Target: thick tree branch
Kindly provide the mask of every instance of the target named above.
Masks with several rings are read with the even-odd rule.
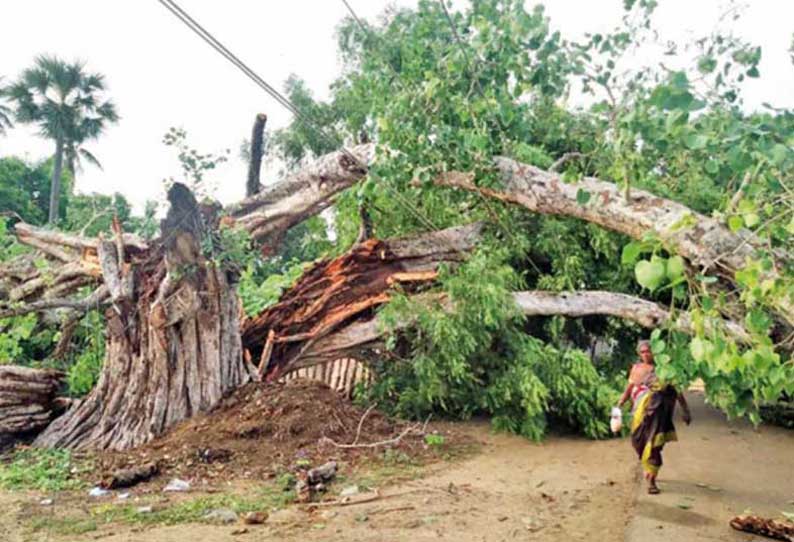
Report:
[[[695,212],[682,204],[636,189],[632,191],[631,200],[626,203],[617,185],[588,176],[575,183],[565,183],[558,174],[498,156],[494,163],[502,177],[503,188],[493,189],[475,186],[472,174],[456,172],[447,173],[437,178],[436,184],[480,193],[487,197],[522,206],[533,212],[578,218],[639,240],[648,233],[654,234],[671,250],[687,259],[692,265],[705,269],[714,268],[728,282],[735,283],[735,273],[745,267],[748,260],[758,258],[764,244],[751,232],[744,230],[734,233],[719,221]],[[776,311],[790,325],[794,326],[794,300],[782,297],[774,301]],[[776,268],[762,273],[761,280],[776,280],[782,278]],[[577,196],[580,190],[591,194],[590,201],[582,206]],[[790,255],[779,253],[782,263],[790,263]]]
[[[596,315],[612,316],[634,322],[645,328],[652,329],[667,325],[673,317],[667,309],[653,302],[625,294],[603,291],[556,292],[540,291],[522,291],[513,294],[517,306],[525,316],[555,316],[580,317]],[[317,341],[298,357],[292,360],[287,370],[292,370],[347,357],[362,359],[381,356],[384,350],[383,341],[384,330],[375,317],[357,320]],[[748,340],[749,336],[742,326],[734,322],[723,321],[726,331],[740,341]],[[419,294],[421,301],[427,303],[436,303],[448,310],[452,304],[441,294]],[[692,323],[686,315],[682,314],[672,324],[673,328],[688,334],[693,333]],[[406,320],[400,327],[409,327],[414,322]]]
[[[345,152],[338,151],[322,156],[304,168],[271,187],[265,187],[261,192],[228,208],[229,214],[258,241],[264,243],[266,250],[273,251],[283,236],[289,228],[328,207],[332,202],[333,196],[362,179],[366,174],[366,168],[374,158],[375,144],[357,145]]]
[[[98,308],[104,304],[109,295],[109,291],[107,286],[101,285],[91,294],[83,299],[63,298],[51,298],[25,303],[15,307],[0,310],[0,318],[3,318],[22,315],[34,312],[65,308],[72,309],[76,311],[85,312],[94,308]]]

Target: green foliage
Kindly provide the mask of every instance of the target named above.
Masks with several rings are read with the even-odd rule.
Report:
[[[20,216],[24,221],[34,224],[40,224],[46,219],[50,182],[50,172],[46,162],[31,164],[22,159],[15,157],[0,158],[0,200],[2,204],[3,211],[10,211]]]
[[[166,146],[175,148],[184,176],[183,180],[199,200],[210,198],[216,192],[216,186],[206,179],[205,175],[221,164],[226,162],[231,151],[227,149],[219,153],[201,153],[188,145],[187,138],[187,131],[181,128],[171,127],[163,137],[163,142]],[[166,187],[174,182],[173,178],[164,181]]]
[[[547,424],[545,412],[549,412],[594,438],[606,436],[605,414],[616,395],[597,373],[586,356],[576,351],[562,352],[526,334],[522,328],[523,320],[514,304],[511,293],[520,283],[513,270],[502,261],[493,258],[500,251],[492,246],[478,251],[455,272],[445,271],[440,278],[440,284],[447,297],[446,307],[436,302],[411,301],[399,297],[380,312],[379,317],[386,329],[394,329],[404,322],[416,322],[406,333],[391,338],[392,355],[376,368],[378,377],[370,392],[370,399],[392,408],[396,414],[420,417],[433,410],[439,410],[456,417],[466,418],[476,413],[492,414],[494,428],[514,432],[536,440],[543,436]]]
[[[111,231],[112,218],[116,215],[125,231],[134,231],[135,228],[131,220],[131,206],[123,195],[117,193],[111,196],[95,193],[86,195],[72,195],[68,201],[65,218],[62,224],[64,230],[78,232],[82,235],[96,237],[100,232],[108,235]]]
[[[425,443],[429,446],[433,447],[437,447],[443,445],[445,441],[444,435],[431,434],[427,434],[424,438]]]
[[[0,488],[12,490],[32,489],[47,492],[77,489],[83,487],[84,483],[74,474],[85,469],[85,465],[76,463],[69,450],[53,449],[23,448],[17,450],[0,463]]]
[[[286,267],[284,273],[275,273],[269,274],[262,280],[255,271],[254,264],[249,264],[247,268],[242,271],[238,287],[238,291],[245,313],[249,316],[255,316],[273,304],[277,302],[284,290],[292,286],[301,275],[305,268],[303,264],[297,262]]]
[[[104,330],[105,320],[99,311],[90,311],[81,321],[76,332],[71,353],[72,359],[66,362],[68,366],[66,379],[69,395],[79,397],[87,394],[96,384],[104,362],[105,352],[105,335]]]
[[[19,364],[23,357],[24,349],[23,345],[31,336],[35,328],[37,321],[36,314],[29,314],[27,315],[0,319],[0,364]]]

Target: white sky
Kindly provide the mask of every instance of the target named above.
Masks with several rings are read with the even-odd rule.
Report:
[[[110,93],[123,118],[100,139],[87,145],[105,166],[103,172],[90,166],[78,177],[77,189],[82,192],[123,193],[140,211],[146,199],[162,199],[162,179],[172,176],[178,179],[182,175],[173,149],[163,146],[161,138],[171,125],[186,128],[190,145],[202,152],[231,148],[231,160],[211,175],[220,187],[217,195],[225,203],[239,198],[244,190],[245,166],[237,157],[240,142],[248,135],[256,112],[267,113],[269,127],[282,127],[290,121],[290,114],[202,41],[155,0],[4,0],[0,50],[0,75],[12,80],[41,53],[53,53],[69,60],[78,58],[87,62],[87,70],[105,73]],[[283,81],[293,72],[306,80],[317,96],[324,97],[339,68],[334,34],[336,25],[348,13],[340,0],[180,0],[179,4],[274,87],[281,89]],[[787,52],[794,29],[794,0],[751,0],[737,33],[763,47],[760,79],[748,82],[746,100],[752,108],[766,101],[778,106],[794,107],[794,71]],[[545,0],[546,10],[555,29],[560,29],[567,38],[578,38],[585,32],[607,32],[617,24],[622,13],[622,0]],[[662,0],[654,18],[664,37],[678,38],[708,33],[725,4],[723,0]],[[0,156],[15,154],[38,160],[53,151],[51,142],[38,138],[33,129],[18,127],[0,140]],[[415,6],[416,0],[349,0],[360,17],[373,18],[389,4]],[[273,173],[264,171],[265,182]],[[639,65],[649,60],[637,59]]]

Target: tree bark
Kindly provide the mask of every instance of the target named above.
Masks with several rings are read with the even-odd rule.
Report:
[[[62,137],[57,137],[56,142],[56,148],[54,158],[54,163],[50,191],[49,205],[48,224],[53,225],[57,223],[59,216],[59,208],[60,196],[61,180],[63,161],[64,143]]]
[[[520,205],[533,212],[545,214],[578,218],[636,239],[650,233],[658,237],[667,248],[685,258],[705,273],[713,271],[731,284],[736,284],[735,273],[744,268],[749,259],[756,259],[765,248],[760,240],[746,229],[734,233],[718,220],[700,214],[681,204],[635,188],[631,192],[630,202],[624,199],[617,185],[588,176],[575,183],[565,183],[558,174],[499,156],[494,163],[502,178],[503,186],[497,190],[476,186],[470,173],[450,172],[436,179],[436,185],[463,189],[505,202]],[[794,300],[782,296],[774,301],[775,310],[790,326],[794,326]],[[780,280],[779,267],[793,263],[790,254],[777,250],[777,267],[761,273],[761,280]],[[577,196],[580,190],[590,193],[590,202],[581,205]]]
[[[246,186],[246,197],[250,197],[260,192],[261,188],[260,181],[260,174],[264,142],[264,132],[267,116],[261,113],[256,116],[252,131],[249,164]]]
[[[58,409],[55,403],[56,394],[61,384],[64,374],[58,371],[36,369],[7,365],[0,365],[0,449],[21,437],[32,435],[48,425],[55,416]]]
[[[242,357],[239,327],[239,304],[232,281],[225,271],[202,254],[201,241],[206,225],[195,199],[185,186],[177,184],[169,191],[170,211],[162,223],[163,240],[152,248],[144,261],[114,261],[113,243],[99,250],[107,261],[102,267],[104,280],[111,292],[114,305],[105,312],[108,319],[106,360],[97,385],[87,397],[48,427],[36,440],[35,445],[72,448],[123,449],[143,444],[183,419],[212,408],[223,396],[249,380],[250,375]],[[132,295],[123,293],[125,282],[132,288]]]
[[[231,206],[227,210],[231,217],[251,234],[254,239],[261,243],[265,254],[273,253],[288,229],[308,218],[317,214],[332,204],[334,196],[363,178],[367,172],[367,167],[374,157],[375,146],[371,144],[355,146],[346,152],[338,151],[322,156],[301,170],[275,185],[269,186],[259,193]]]

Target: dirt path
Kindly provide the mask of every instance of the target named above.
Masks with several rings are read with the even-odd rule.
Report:
[[[180,542],[193,539],[223,542],[271,539],[290,541],[427,541],[439,538],[457,541],[509,541],[513,540],[627,542],[672,540],[701,541],[724,540],[746,541],[754,538],[734,532],[727,525],[728,518],[750,507],[757,513],[778,516],[781,510],[793,511],[794,432],[772,428],[755,431],[745,423],[729,424],[717,412],[704,406],[701,397],[691,397],[695,422],[690,428],[679,423],[680,442],[667,446],[660,483],[663,495],[649,496],[642,491],[636,459],[626,439],[595,442],[569,437],[552,437],[541,444],[533,444],[519,437],[491,433],[487,424],[466,424],[467,431],[485,444],[479,454],[458,463],[440,465],[420,479],[384,487],[379,500],[354,506],[321,508],[309,514],[296,505],[274,514],[265,526],[249,527],[247,534],[231,534],[241,527],[192,524],[137,529],[121,525],[101,526],[99,530],[79,536],[56,536],[52,533],[26,534],[20,527],[18,511],[30,506],[23,498],[0,494],[0,517],[4,530],[0,539],[15,542],[91,540],[114,542]]]
[[[728,423],[720,413],[705,406],[700,395],[690,396],[694,422],[688,427],[677,421],[680,442],[669,445],[664,452],[665,465],[660,474],[661,495],[651,496],[639,491],[634,517],[626,533],[626,542],[648,542],[674,540],[685,540],[689,542],[762,540],[760,538],[732,531],[727,524],[730,518],[748,509],[757,514],[778,517],[781,511],[794,512],[794,431],[771,427],[762,427],[757,431],[745,422]]]
[[[626,443],[619,441],[594,442],[575,438],[552,437],[542,444],[533,444],[519,437],[491,433],[488,424],[470,424],[469,431],[486,444],[476,456],[452,466],[444,466],[421,479],[389,487],[382,491],[382,498],[371,503],[325,509],[308,514],[295,507],[274,514],[267,527],[251,527],[246,534],[232,535],[233,527],[216,527],[204,525],[184,525],[146,530],[138,533],[125,532],[101,538],[108,542],[174,542],[196,538],[226,541],[260,540],[264,537],[282,540],[321,541],[427,541],[441,538],[454,541],[553,540],[592,540],[594,531],[599,533],[599,542],[620,542],[629,519],[636,483],[634,470],[626,463]]]

